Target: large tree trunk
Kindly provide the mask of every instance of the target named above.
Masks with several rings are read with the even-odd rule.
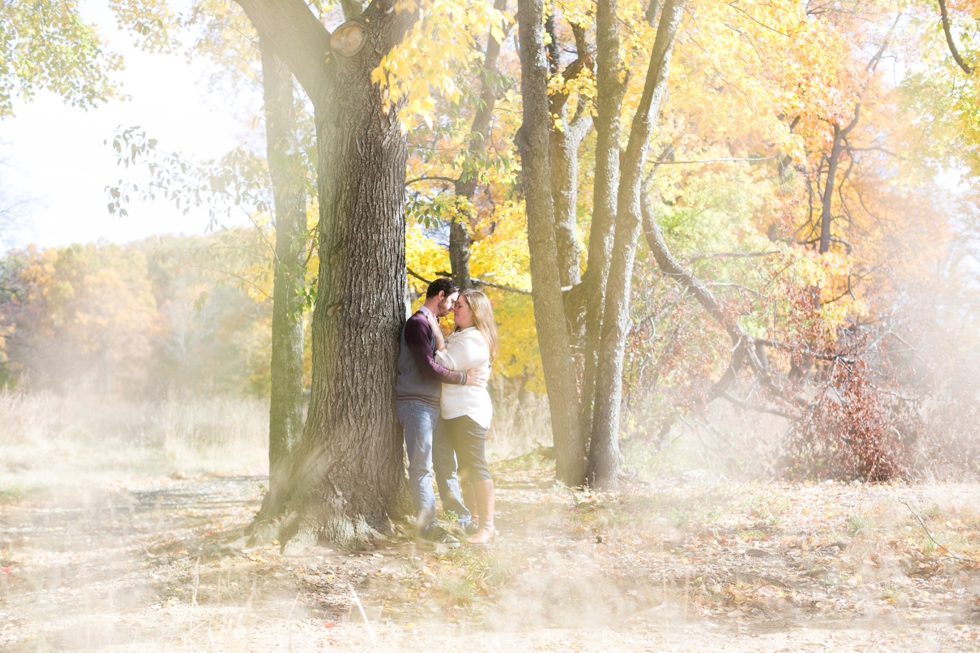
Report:
[[[320,284],[312,325],[314,377],[304,442],[305,461],[293,471],[309,485],[300,503],[311,511],[317,533],[335,541],[347,541],[387,529],[391,511],[403,480],[401,432],[396,419],[394,386],[400,329],[405,315],[405,231],[403,210],[407,147],[394,109],[384,113],[379,90],[370,83],[370,73],[380,60],[365,55],[367,61],[353,62],[338,74],[338,105],[334,116],[317,118],[319,153],[335,170],[321,195]],[[376,51],[368,45],[362,52]]]
[[[627,149],[624,156],[618,190],[614,245],[606,294],[600,346],[598,354],[593,425],[589,456],[589,480],[596,488],[612,488],[617,487],[620,458],[618,438],[622,388],[622,372],[625,343],[631,324],[629,312],[633,267],[641,223],[641,197],[642,177],[650,135],[658,117],[660,104],[666,90],[670,57],[675,35],[678,30],[685,0],[667,0],[664,4],[641,99],[632,125]]]
[[[290,470],[290,484],[278,502],[279,521],[256,530],[256,539],[267,539],[278,532],[280,542],[293,539],[306,546],[320,537],[344,544],[369,538],[388,529],[404,482],[401,431],[396,420],[394,386],[401,325],[404,319],[406,291],[404,209],[406,142],[397,118],[397,108],[384,103],[381,89],[371,82],[370,74],[412,24],[415,14],[395,10],[395,0],[376,0],[364,11],[359,24],[367,43],[350,57],[329,50],[330,36],[301,0],[239,0],[263,37],[269,37],[313,101],[317,134],[320,262],[317,301],[312,321],[313,385],[306,426]]]
[[[264,95],[267,156],[274,196],[275,244],[271,366],[270,424],[269,429],[269,490],[263,503],[263,513],[278,502],[276,498],[287,483],[290,460],[301,435],[303,424],[303,304],[297,292],[298,286],[305,283],[306,221],[306,197],[303,164],[299,145],[296,141],[297,111],[293,96],[292,76],[284,61],[275,55],[269,41],[260,38]]]
[[[542,0],[518,0],[518,17],[522,71],[523,124],[516,138],[521,157],[523,186],[525,194],[534,310],[538,342],[543,363],[555,444],[558,479],[569,485],[579,485],[584,480],[585,464],[585,448],[577,421],[577,397],[574,368],[570,354],[569,337],[564,315],[558,271],[554,205],[551,192],[550,147],[549,126],[551,122],[547,89],[548,66],[543,39]]]

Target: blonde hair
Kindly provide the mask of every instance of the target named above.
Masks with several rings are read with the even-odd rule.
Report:
[[[469,289],[460,293],[460,297],[465,298],[474,318],[475,326],[487,342],[490,354],[490,362],[494,360],[498,350],[498,336],[491,303],[487,297],[481,291]]]

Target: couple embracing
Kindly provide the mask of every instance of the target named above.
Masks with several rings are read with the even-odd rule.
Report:
[[[491,362],[496,354],[498,340],[491,304],[484,294],[475,290],[460,291],[452,280],[440,277],[428,286],[425,303],[408,320],[402,332],[396,386],[398,419],[403,427],[409,465],[410,491],[416,511],[419,536],[427,541],[454,546],[459,541],[438,524],[432,478],[434,470],[443,508],[457,515],[457,523],[472,544],[489,544],[493,538],[494,487],[485,460],[485,436],[491,422],[492,406],[486,387]],[[438,319],[453,311],[456,330],[445,340]],[[462,481],[457,477],[457,465]]]

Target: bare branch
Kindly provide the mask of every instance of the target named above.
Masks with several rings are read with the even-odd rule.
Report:
[[[405,182],[406,187],[416,183],[430,181],[434,181],[448,183],[455,185],[459,180],[442,176],[421,176],[409,180]]]
[[[529,295],[533,294],[530,290],[526,290],[504,285],[489,282],[479,278],[473,278],[472,281],[475,285],[480,285],[519,294]]]
[[[475,285],[480,285],[518,294],[531,295],[531,291],[494,283],[478,278],[473,278],[472,281]],[[407,266],[406,270],[409,275],[427,284],[433,283],[433,280],[425,278]],[[452,276],[447,272],[438,272],[436,273],[448,277]]]
[[[758,291],[737,283],[731,282],[707,282],[705,285],[709,287],[726,288],[731,288],[752,294],[764,299],[771,299],[766,295]]]
[[[906,506],[915,517],[930,540],[939,548],[946,552],[948,557],[961,561],[975,564],[979,562],[978,560],[970,558],[965,558],[954,554],[946,547],[934,539],[934,538],[917,512],[904,500],[899,501]]]
[[[878,151],[895,158],[906,159],[906,157],[891,151],[883,147],[876,146],[862,147],[858,147],[847,145],[845,145],[844,150],[848,152]]]
[[[701,254],[687,259],[688,264],[702,260],[712,258],[743,258],[764,257],[778,254],[778,251],[769,251],[767,252],[722,252]]]
[[[941,11],[943,29],[948,47],[955,61],[962,70],[968,75],[972,75],[973,69],[964,61],[955,45],[951,32],[949,19],[946,4],[946,0],[937,0]]]
[[[427,284],[431,284],[433,280],[423,277],[412,269],[407,267],[406,269],[408,274],[423,282]]]
[[[769,160],[779,157],[779,153],[765,157],[719,158],[696,160],[667,160],[659,162],[659,165],[670,165],[693,164],[707,163],[724,162],[757,162]]]
[[[736,398],[723,390],[719,390],[714,393],[719,397],[722,398],[736,406],[741,408],[747,410],[775,415],[790,420],[796,420],[799,418],[777,409],[747,403]]]
[[[755,342],[775,349],[787,352],[799,352],[807,357],[819,360],[830,361],[842,360],[845,363],[851,363],[854,359],[837,354],[829,354],[813,351],[807,347],[801,348],[793,344],[764,338],[756,338]]]

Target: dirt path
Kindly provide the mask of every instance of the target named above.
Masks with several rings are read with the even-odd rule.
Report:
[[[0,650],[187,651],[398,650],[482,647],[489,650],[636,651],[980,651],[980,583],[976,564],[944,558],[901,500],[919,512],[937,540],[964,557],[977,557],[980,493],[978,486],[751,485],[687,474],[652,485],[635,483],[617,495],[582,494],[553,486],[546,463],[525,459],[522,467],[497,469],[500,539],[491,551],[434,551],[403,537],[372,550],[349,553],[322,547],[287,556],[274,547],[243,551],[240,533],[259,505],[264,478],[256,476],[157,478],[45,499],[23,499],[0,504]]]

